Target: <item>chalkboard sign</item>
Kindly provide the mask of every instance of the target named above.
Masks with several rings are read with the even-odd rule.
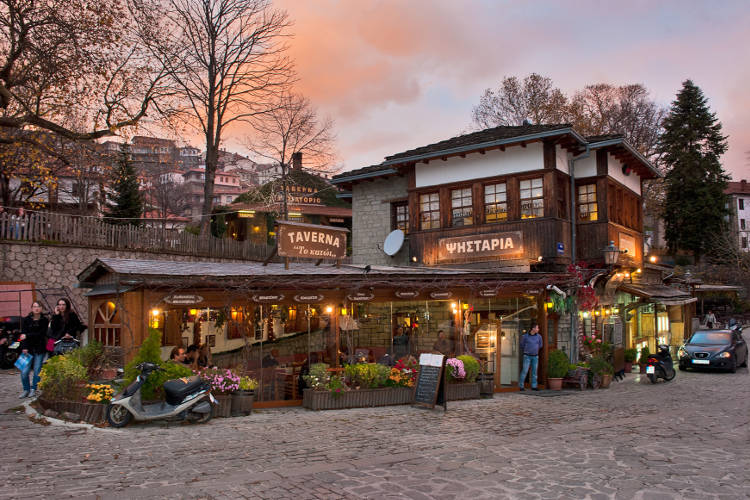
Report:
[[[436,404],[443,404],[445,407],[445,386],[443,373],[445,364],[445,356],[441,354],[430,354],[424,353],[420,355],[419,364],[419,374],[415,391],[415,405],[431,408],[434,408]]]

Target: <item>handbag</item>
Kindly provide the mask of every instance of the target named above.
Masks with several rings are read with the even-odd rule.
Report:
[[[13,365],[21,371],[24,371],[29,365],[31,361],[32,356],[27,353],[22,353],[17,359]]]
[[[53,352],[55,348],[55,339],[51,338],[48,338],[47,341],[46,346],[46,350],[49,352]]]

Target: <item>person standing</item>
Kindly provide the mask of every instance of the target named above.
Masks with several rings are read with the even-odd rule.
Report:
[[[22,353],[31,355],[32,358],[30,362],[21,373],[21,379],[23,391],[19,398],[34,397],[36,394],[40,371],[47,355],[46,344],[46,333],[48,328],[49,322],[47,318],[42,312],[42,307],[40,303],[36,301],[32,303],[31,312],[22,319],[20,340]],[[33,368],[33,377],[30,384],[29,377]]]
[[[707,314],[706,313],[705,321],[707,328],[712,329],[716,323],[716,318],[712,310],[709,310]]]
[[[55,307],[55,311],[51,318],[48,336],[55,341],[72,338],[77,339],[80,333],[86,328],[80,320],[76,313],[72,311],[70,301],[66,298],[60,298]]]
[[[543,343],[542,337],[539,333],[539,329],[538,324],[533,324],[530,330],[522,336],[520,343],[520,348],[523,354],[523,361],[521,373],[519,381],[519,387],[520,391],[524,391],[524,382],[528,372],[531,370],[531,386],[532,390],[537,391],[537,374],[539,355],[539,351],[541,350]]]

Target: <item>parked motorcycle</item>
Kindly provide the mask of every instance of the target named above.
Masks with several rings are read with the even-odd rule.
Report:
[[[0,317],[0,339],[6,340],[0,344],[0,368],[7,369],[13,367],[16,360],[21,353],[20,342],[20,316]]]
[[[114,427],[125,427],[133,418],[137,421],[148,421],[160,419],[170,419],[174,418],[203,424],[212,418],[212,405],[219,404],[210,391],[210,385],[197,376],[169,380],[164,383],[163,387],[166,398],[164,402],[143,405],[141,398],[141,387],[151,374],[157,371],[164,371],[161,367],[153,363],[141,363],[136,367],[140,372],[135,381],[131,384],[121,393],[115,396],[107,408],[106,417],[109,424]]]
[[[659,345],[656,353],[649,355],[647,360],[646,371],[647,376],[652,383],[656,384],[659,378],[669,381],[673,379],[676,373],[674,369],[673,361],[670,353],[668,345]]]

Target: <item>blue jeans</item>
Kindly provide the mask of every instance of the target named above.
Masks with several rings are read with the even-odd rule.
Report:
[[[524,382],[528,372],[531,368],[531,387],[536,389],[537,385],[537,380],[538,356],[532,356],[524,354],[523,357],[523,361],[521,373],[519,381],[519,387],[522,388],[524,387]]]
[[[39,374],[47,354],[43,353],[44,354],[31,354],[32,358],[28,365],[26,367],[21,373],[21,378],[22,386],[24,391],[35,390],[37,389],[37,385],[39,381]],[[32,383],[29,382],[29,376],[33,368],[34,373]]]

